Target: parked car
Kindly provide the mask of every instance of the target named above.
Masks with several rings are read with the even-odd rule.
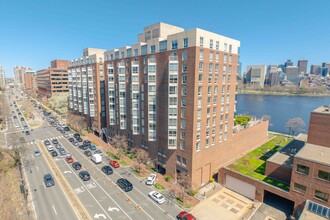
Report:
[[[66,155],[67,153],[64,148],[60,148],[59,151],[61,155]]]
[[[19,128],[19,125],[17,124],[14,126],[17,128]]]
[[[165,197],[163,195],[156,191],[153,191],[149,193],[149,197],[151,198],[158,203],[161,204],[165,202]]]
[[[81,142],[83,142],[83,139],[81,137],[77,137],[76,140],[76,141]]]
[[[75,141],[73,143],[74,146],[79,146],[79,142]]]
[[[34,156],[38,157],[42,155],[41,154],[39,150],[35,150],[34,152]]]
[[[69,163],[73,163],[73,157],[72,156],[68,156],[64,159]]]
[[[133,188],[133,186],[127,179],[121,178],[119,179],[118,179],[116,183],[118,183],[116,184],[126,192],[131,191]]]
[[[61,131],[63,129],[61,127],[57,127],[56,130]]]
[[[92,144],[89,146],[89,149],[94,151],[95,149],[96,151],[96,146]]]
[[[51,145],[50,141],[49,140],[45,140],[44,143],[44,145],[49,146],[47,145]]]
[[[72,135],[74,136],[72,137],[76,138],[80,137],[80,134],[76,133]]]
[[[58,144],[58,140],[57,139],[53,139],[52,142],[54,144]]]
[[[113,174],[113,171],[111,167],[107,165],[105,167],[104,165],[101,169],[105,174],[109,175]]]
[[[30,131],[25,131],[25,135],[30,135]]]
[[[93,153],[96,154],[103,155],[103,152],[101,150],[97,150]]]
[[[96,164],[102,163],[102,156],[98,154],[94,154],[93,156],[92,154],[91,160]]]
[[[24,118],[21,118],[21,121],[24,121]]]
[[[58,156],[58,154],[55,150],[51,150],[53,151],[50,151],[50,153],[52,156],[53,157],[54,157]]]
[[[115,168],[119,168],[120,166],[120,164],[115,160],[110,160],[109,165],[110,165]]]
[[[44,182],[46,186],[46,187],[50,187],[54,185],[55,185],[55,183],[53,177],[52,178],[51,174],[48,174],[44,175]]]
[[[86,171],[83,171],[79,172],[79,177],[84,181],[88,181],[90,178],[90,174]]]
[[[84,145],[80,145],[79,148],[79,149],[86,150],[88,149],[88,147]]]
[[[67,138],[69,137],[69,134],[64,134],[64,137]]]
[[[91,151],[87,150],[83,152],[85,153],[84,154],[87,156],[91,156],[92,155]]]
[[[70,131],[69,127],[64,127],[63,130],[66,131]]]
[[[56,149],[60,149],[62,146],[60,144],[56,144],[54,145]]]
[[[80,170],[82,167],[80,163],[81,162],[74,162],[73,161],[72,166],[75,170]]]
[[[69,139],[68,137],[68,141],[72,143],[73,141],[74,143],[74,138],[70,137]]]
[[[67,131],[61,130],[59,131],[64,135],[66,132]]]
[[[91,145],[91,141],[89,140],[84,140],[83,143],[86,147],[87,146]]]
[[[157,178],[156,174],[150,174],[147,179],[146,181],[146,185],[154,185],[154,184],[156,180],[156,176]]]
[[[25,129],[28,129],[28,126],[26,125],[25,124],[23,128]]]
[[[195,217],[191,214],[185,211],[180,212],[177,216],[176,216],[178,220],[197,220],[196,217]]]

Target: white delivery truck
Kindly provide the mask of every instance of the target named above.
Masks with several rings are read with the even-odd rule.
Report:
[[[92,154],[91,160],[96,164],[98,164],[102,162],[102,156],[99,154],[94,154],[93,156]]]

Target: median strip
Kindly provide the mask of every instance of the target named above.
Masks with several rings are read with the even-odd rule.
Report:
[[[73,209],[76,213],[79,219],[86,220],[90,220],[91,218],[87,211],[65,178],[57,166],[55,162],[43,145],[41,141],[37,141],[38,146],[40,150],[45,157],[45,159],[48,165],[55,175],[56,179],[59,183],[59,184]]]

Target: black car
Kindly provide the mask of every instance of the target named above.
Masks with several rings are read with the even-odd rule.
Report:
[[[61,131],[63,129],[61,127],[57,127],[56,130]]]
[[[90,174],[86,171],[83,171],[79,172],[79,177],[84,181],[88,181],[90,178]]]
[[[60,149],[62,146],[59,144],[54,144],[54,145],[56,149]]]
[[[75,141],[74,138],[70,137],[71,138],[68,138],[69,143],[70,142],[74,142]]]
[[[109,166],[103,166],[101,170],[106,174],[109,175],[113,174],[113,171],[111,167]]]
[[[44,175],[44,182],[46,186],[46,187],[50,187],[54,185],[55,185],[55,183],[53,177],[52,178],[51,174],[48,174]]]
[[[17,116],[13,116],[13,119],[17,119]]]
[[[117,183],[118,186],[122,188],[125,192],[131,191],[133,188],[133,187],[132,183],[127,180],[128,179],[121,178],[119,179],[118,179],[116,183]]]
[[[88,147],[84,145],[80,145],[79,148],[79,149],[86,150],[88,149]]]
[[[91,141],[89,140],[84,140],[83,143],[86,147],[87,146],[91,145]]]
[[[76,170],[80,170],[82,167],[80,163],[78,162],[74,162],[73,164],[72,162],[72,167]]]
[[[53,157],[54,157],[58,156],[58,154],[55,150],[51,150],[53,151],[50,151],[50,153],[52,156]]]
[[[64,134],[67,132],[64,130],[60,130],[61,133]]]
[[[49,140],[45,140],[44,143],[46,146],[51,145],[50,141]]]
[[[80,134],[76,133],[72,135],[74,136],[73,137],[77,139],[79,136],[80,138]]]
[[[30,135],[30,132],[29,131],[25,131],[25,135]]]
[[[24,118],[21,118],[21,121],[24,121]]]
[[[82,142],[84,140],[82,138],[78,137],[75,139],[79,142]]]
[[[57,139],[53,139],[52,142],[54,144],[58,144],[58,140]]]
[[[87,150],[83,152],[85,153],[84,154],[87,156],[91,156],[92,155],[91,151]]]
[[[18,115],[21,115],[21,112],[18,112]]]
[[[64,127],[64,129],[62,130],[66,131],[70,131],[69,127]]]

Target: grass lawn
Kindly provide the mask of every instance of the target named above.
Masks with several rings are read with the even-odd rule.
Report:
[[[124,166],[128,166],[130,164],[125,161],[124,160],[120,160],[119,163]]]
[[[165,188],[165,187],[158,183],[156,183],[155,182],[154,187],[159,190],[164,190]]]
[[[116,155],[108,151],[107,154],[111,159],[119,160],[119,157]]]
[[[246,175],[260,180],[268,183],[275,186],[288,191],[289,189],[289,185],[273,179],[265,176],[265,172],[266,160],[282,148],[288,143],[290,142],[292,138],[288,138],[283,136],[276,136],[258,148],[252,151],[245,156],[228,166],[231,169],[239,172]]]

